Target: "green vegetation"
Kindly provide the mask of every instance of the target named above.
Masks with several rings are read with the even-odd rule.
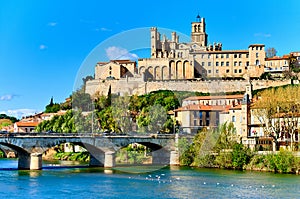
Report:
[[[116,155],[116,162],[122,164],[142,164],[149,160],[150,158],[151,157],[147,155],[152,151],[150,149],[142,145],[138,144],[131,144],[126,147],[122,149],[119,150]]]
[[[51,132],[64,133],[68,133],[77,132],[76,129],[74,121],[74,116],[71,110],[70,110],[66,112],[66,114],[59,116],[55,116],[50,120],[45,120],[38,125],[35,130],[37,132]]]
[[[53,97],[52,97],[49,104],[47,105],[45,111],[43,112],[48,113],[55,113],[59,111],[61,109],[59,104],[57,103],[53,103]]]
[[[59,152],[54,155],[54,159],[59,160],[67,160],[72,161],[89,162],[90,160],[90,156],[89,152],[75,152],[77,153],[73,152]]]
[[[267,171],[271,171],[283,173],[292,173],[300,169],[300,159],[296,157],[292,154],[292,152],[284,150],[280,150],[277,154],[273,154],[273,153],[265,155],[260,155],[258,154],[254,156],[253,157],[248,165],[247,164],[247,169],[262,170]]]
[[[18,121],[18,119],[14,117],[8,116],[5,114],[0,114],[0,130],[4,127],[9,126]]]
[[[20,121],[16,118],[11,116],[7,116],[6,114],[0,114],[0,119],[7,119],[11,121],[13,123],[18,122],[16,121]]]
[[[294,172],[300,169],[300,161],[298,157],[293,156],[292,152],[281,150],[276,154],[261,155],[251,151],[251,150],[240,143],[232,123],[226,124],[226,123],[214,130],[207,130],[205,129],[199,132],[194,138],[191,144],[184,138],[179,140],[178,144],[180,156],[180,161],[181,165],[195,166],[200,167],[213,167],[233,169],[241,170],[245,169],[254,170],[261,170],[279,172],[283,173]]]
[[[262,125],[266,134],[272,138],[276,146],[276,150],[279,150],[279,141],[281,137],[291,137],[290,146],[292,150],[296,150],[293,138],[296,133],[298,133],[299,125],[298,121],[300,109],[300,86],[294,86],[289,86],[274,88],[267,89],[257,93],[256,97],[260,99],[253,104],[252,108],[254,115],[258,118]]]
[[[0,158],[4,158],[5,156],[4,152],[1,150],[0,151]]]

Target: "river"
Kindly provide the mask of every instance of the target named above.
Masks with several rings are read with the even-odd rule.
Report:
[[[65,161],[63,167],[57,167],[56,163],[44,163],[43,170],[37,171],[21,171],[17,170],[17,160],[9,159],[0,159],[0,198],[79,198],[83,199],[90,198],[192,198],[300,198],[300,176],[287,174],[277,174],[260,172],[238,171],[234,171],[218,169],[203,169],[184,167],[167,167],[159,169],[153,169],[153,172],[141,173],[144,171],[149,171],[148,168],[140,167],[117,168],[116,170],[105,170],[102,168],[90,168],[82,167],[76,168],[71,165],[66,166]]]

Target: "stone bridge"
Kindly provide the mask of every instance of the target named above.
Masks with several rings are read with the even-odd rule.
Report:
[[[18,169],[29,169],[34,170],[42,168],[42,154],[50,148],[65,143],[72,143],[84,147],[90,154],[90,166],[94,166],[115,167],[115,152],[122,148],[134,143],[138,143],[144,145],[152,150],[152,164],[176,165],[179,164],[179,158],[178,151],[176,147],[176,143],[179,138],[175,135],[146,135],[124,136],[105,136],[98,134],[57,134],[49,133],[45,134],[41,133],[30,133],[26,134],[22,133],[13,133],[9,134],[0,134],[0,145],[10,148],[18,153]]]

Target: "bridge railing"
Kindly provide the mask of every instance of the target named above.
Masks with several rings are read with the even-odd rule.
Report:
[[[39,133],[37,132],[31,133],[16,132],[12,133],[0,133],[0,137],[104,137],[108,138],[113,137],[147,137],[156,138],[171,138],[175,137],[175,134],[145,134],[135,133],[121,134],[113,133],[109,134],[101,133],[47,133],[43,132]]]

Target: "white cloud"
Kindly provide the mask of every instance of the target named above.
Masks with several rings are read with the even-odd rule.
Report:
[[[19,119],[20,119],[25,116],[33,115],[39,112],[41,112],[33,109],[16,109],[14,110],[1,111],[0,114],[6,114],[6,115],[15,117]]]
[[[47,46],[43,44],[42,43],[39,47],[40,50],[43,50],[47,48]]]
[[[106,32],[111,31],[113,30],[103,27],[101,28],[97,28],[94,30],[99,31]]]
[[[103,27],[99,29],[102,31],[110,31],[112,30],[104,27]]]
[[[13,99],[16,95],[10,94],[6,94],[8,95],[4,95],[0,96],[0,101],[9,101]]]
[[[264,37],[268,38],[271,37],[271,34],[267,33],[255,33],[254,36],[257,37]]]
[[[110,60],[123,59],[137,60],[138,59],[138,55],[137,55],[133,53],[128,52],[128,50],[120,47],[112,46],[106,49],[106,55]]]
[[[48,26],[52,26],[53,27],[57,25],[57,22],[50,22],[49,21]]]

